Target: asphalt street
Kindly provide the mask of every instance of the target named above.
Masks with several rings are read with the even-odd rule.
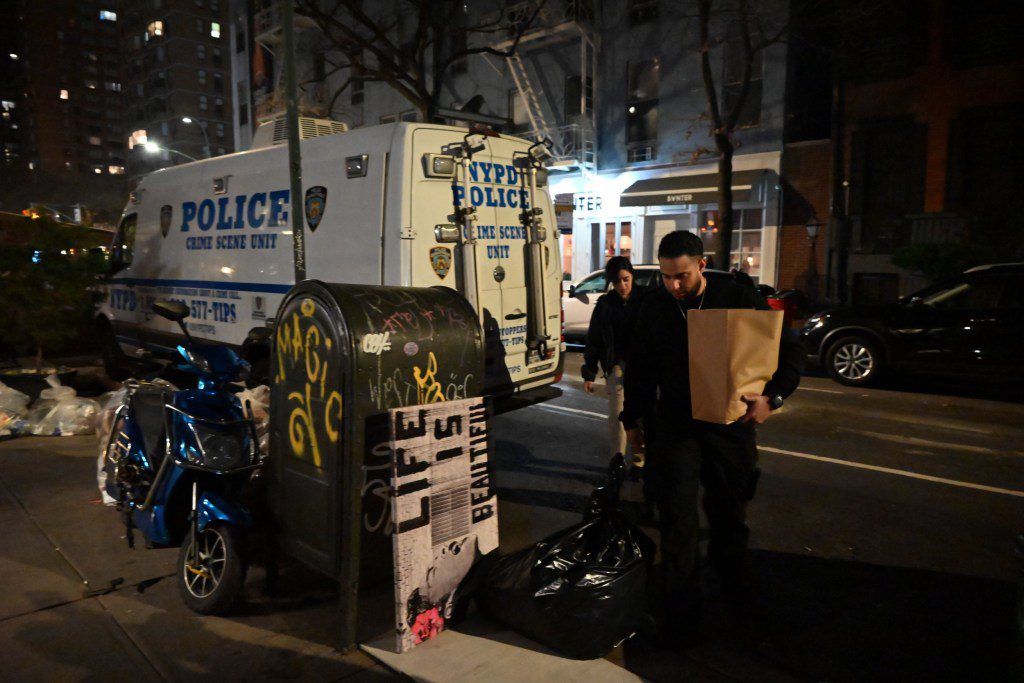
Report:
[[[1024,402],[985,400],[983,388],[950,389],[904,381],[889,389],[850,390],[821,377],[807,377],[781,411],[760,428],[762,479],[750,510],[752,561],[760,584],[759,599],[742,615],[725,607],[712,576],[705,574],[704,638],[691,649],[655,649],[641,636],[616,649],[607,659],[647,680],[1004,680],[1014,647],[1019,565],[1013,550],[1024,523]],[[340,622],[337,585],[294,564],[285,567],[276,593],[262,591],[262,570],[251,571],[243,604],[227,617],[197,617],[182,605],[170,576],[175,550],[127,550],[115,512],[100,505],[95,487],[95,438],[66,438],[26,437],[0,443],[0,592],[0,668],[12,679],[90,680],[100,675],[143,680],[215,679],[390,680],[397,675],[358,651],[343,656],[334,650]],[[579,375],[580,353],[569,352],[560,399],[494,417],[491,424],[494,482],[498,490],[501,552],[510,552],[578,521],[593,487],[603,483],[607,460],[604,396],[584,394]],[[381,589],[368,596],[361,638],[376,637],[389,629],[391,592]],[[477,615],[456,630],[495,641],[495,626]],[[626,483],[626,515],[639,515],[640,485]],[[553,680],[539,670],[523,674],[523,680]]]
[[[1009,658],[1018,567],[1013,545],[1024,527],[1024,404],[980,399],[977,386],[955,394],[848,388],[812,375],[759,430],[762,477],[750,510],[752,557],[762,585],[759,617],[752,631],[714,610],[714,584],[706,586],[712,608],[706,619],[707,643],[687,654],[731,677],[745,678],[744,666],[768,666],[780,674],[823,679],[888,678],[925,675],[944,679],[1002,673]],[[549,508],[566,514],[580,511],[607,464],[604,386],[594,395],[585,394],[579,375],[581,353],[569,352],[561,399],[497,417],[492,428],[497,456],[496,480],[502,502]],[[628,647],[622,663],[646,678],[666,679],[679,658],[645,653],[631,658]],[[626,496],[639,502],[639,485],[630,484]]]

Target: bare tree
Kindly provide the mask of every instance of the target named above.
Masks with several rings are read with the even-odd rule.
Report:
[[[697,0],[699,35],[698,49],[705,95],[707,100],[710,130],[718,155],[718,227],[719,241],[714,255],[715,263],[722,267],[730,263],[730,252],[734,222],[732,189],[733,157],[737,146],[735,134],[749,94],[755,63],[765,49],[783,40],[787,29],[783,7],[773,2],[772,11],[759,11],[755,0]],[[720,82],[716,82],[712,61],[712,49],[730,42],[739,45],[741,72],[736,96],[727,102]]]
[[[497,3],[491,15],[476,16],[468,10],[469,4],[458,0],[396,0],[393,12],[381,13],[376,11],[378,5],[357,0],[296,0],[296,12],[313,20],[322,32],[329,48],[325,53],[326,66],[324,80],[339,72],[347,72],[347,78],[332,94],[328,107],[331,112],[342,93],[357,81],[386,83],[418,109],[426,121],[432,120],[441,106],[441,96],[453,75],[453,68],[472,55],[491,55],[505,59],[514,53],[524,33],[534,25],[544,5],[544,0],[534,3],[530,11],[509,22]],[[492,44],[508,44],[507,49],[495,49]]]

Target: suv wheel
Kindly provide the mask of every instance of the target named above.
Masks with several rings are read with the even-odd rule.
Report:
[[[873,383],[881,372],[882,362],[878,345],[875,341],[863,336],[855,335],[840,338],[831,344],[825,354],[825,366],[828,373],[835,381],[848,386],[863,386]]]

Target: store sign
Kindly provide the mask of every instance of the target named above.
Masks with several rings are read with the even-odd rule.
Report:
[[[582,212],[596,212],[603,210],[603,200],[600,195],[585,193],[576,193],[574,196],[574,210]]]

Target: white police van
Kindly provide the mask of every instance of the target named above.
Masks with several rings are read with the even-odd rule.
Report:
[[[561,375],[560,320],[561,269],[551,201],[543,168],[544,148],[521,139],[433,124],[399,123],[347,130],[340,122],[300,119],[303,197],[291,198],[284,119],[261,125],[251,150],[156,171],[141,180],[124,211],[112,249],[112,270],[95,320],[109,370],[116,371],[133,357],[170,352],[182,340],[174,325],[150,312],[153,300],[176,299],[190,306],[189,331],[197,339],[234,346],[259,370],[265,368],[276,308],[297,277],[291,211],[303,211],[305,277],[328,282],[419,287],[443,285],[460,291],[479,312],[488,352],[488,393],[501,395],[550,386]]]

